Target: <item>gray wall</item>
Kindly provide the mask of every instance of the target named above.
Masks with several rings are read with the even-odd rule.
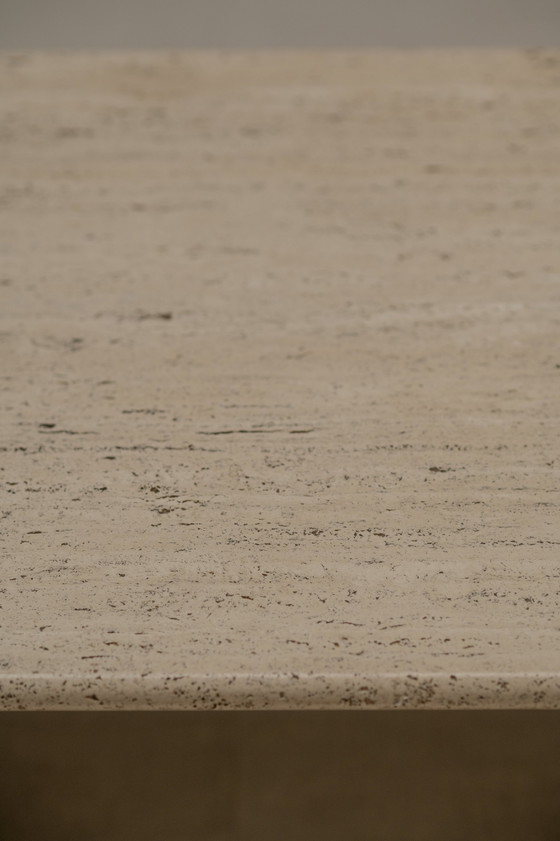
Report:
[[[560,0],[0,0],[0,48],[14,49],[210,48],[425,46],[551,46],[560,45]]]

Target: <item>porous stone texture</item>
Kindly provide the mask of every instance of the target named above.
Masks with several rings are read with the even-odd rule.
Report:
[[[42,55],[3,55],[0,61],[0,278],[1,444],[0,706],[7,709],[560,707],[560,553],[558,423],[560,410],[560,155],[560,53],[455,52]]]

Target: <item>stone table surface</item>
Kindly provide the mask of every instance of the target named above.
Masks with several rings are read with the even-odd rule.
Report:
[[[560,52],[510,52],[4,54],[0,59],[0,480],[0,705],[3,709],[560,707],[560,251]]]

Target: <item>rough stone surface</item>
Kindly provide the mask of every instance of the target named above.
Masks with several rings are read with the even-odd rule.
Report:
[[[1,441],[0,706],[10,709],[97,708],[560,707],[560,554],[558,422],[560,410],[560,156],[560,53],[502,53],[3,55],[0,61],[0,311]]]

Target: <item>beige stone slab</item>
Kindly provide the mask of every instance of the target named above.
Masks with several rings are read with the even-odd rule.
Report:
[[[554,52],[458,52],[44,55],[2,56],[0,76],[0,283],[1,441],[0,705],[7,709],[98,708],[560,707],[560,558],[558,421],[560,409],[560,55]]]

